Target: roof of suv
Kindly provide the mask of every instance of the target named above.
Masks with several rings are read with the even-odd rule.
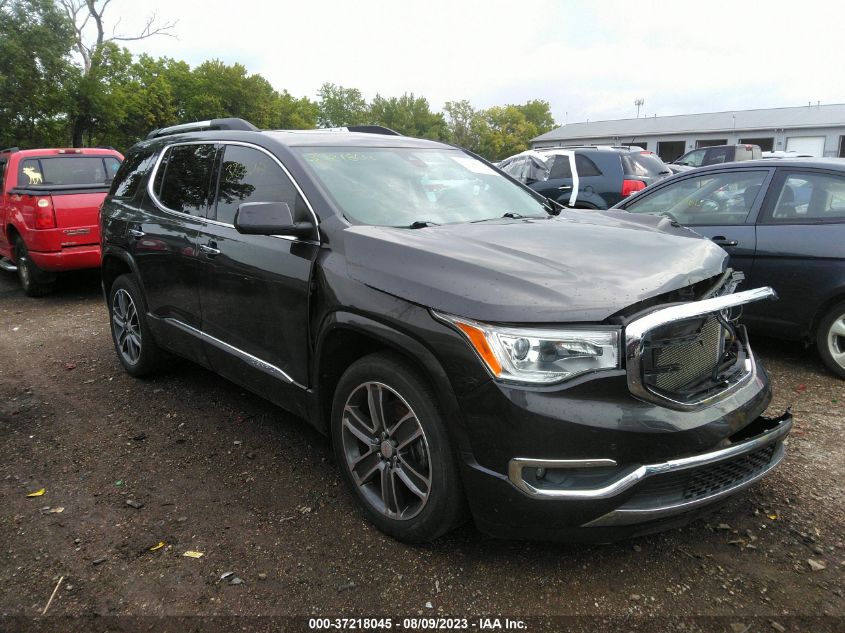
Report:
[[[281,144],[290,147],[308,146],[389,147],[430,148],[449,148],[453,146],[435,141],[404,136],[386,127],[374,125],[365,125],[336,128],[305,130],[261,130],[243,119],[225,118],[181,124],[151,131],[144,141],[167,144],[166,139],[204,139],[254,141],[257,135],[268,137]]]

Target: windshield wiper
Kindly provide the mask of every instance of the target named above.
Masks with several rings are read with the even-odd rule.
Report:
[[[415,221],[406,227],[412,229],[417,229],[429,227],[434,226],[439,226],[439,223],[428,221]]]
[[[541,219],[549,216],[535,215],[526,215],[516,212],[505,212],[502,216],[494,217],[471,221],[471,223],[475,223],[488,222],[503,219]]]

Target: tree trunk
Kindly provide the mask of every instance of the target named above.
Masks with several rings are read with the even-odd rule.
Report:
[[[83,147],[83,137],[86,126],[86,122],[84,117],[80,115],[75,118],[73,123],[72,146],[76,148],[79,147]]]

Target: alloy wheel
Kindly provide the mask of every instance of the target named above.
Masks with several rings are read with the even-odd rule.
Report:
[[[845,368],[845,314],[841,314],[832,322],[828,331],[827,343],[830,354],[833,360],[840,366]]]
[[[342,445],[347,467],[362,496],[373,509],[391,519],[408,520],[418,515],[427,503],[431,492],[431,458],[425,433],[414,411],[402,396],[388,385],[378,382],[366,382],[354,389],[348,397],[342,413]]]
[[[121,288],[116,291],[112,300],[112,320],[114,336],[118,350],[125,361],[133,365],[137,363],[140,357],[142,340],[138,313],[131,295],[125,290]]]

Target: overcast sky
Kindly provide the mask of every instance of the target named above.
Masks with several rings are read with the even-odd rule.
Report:
[[[360,89],[367,99],[413,92],[426,97],[437,111],[446,101],[468,99],[477,108],[536,99],[547,100],[558,123],[634,117],[636,97],[646,100],[640,114],[664,115],[752,108],[845,102],[845,72],[842,60],[842,25],[845,21],[845,3],[791,0],[690,2],[637,0],[565,1],[378,0],[269,2],[253,0],[187,2],[114,0],[107,10],[105,22],[130,35],[154,11],[160,21],[178,21],[173,38],[162,36],[126,45],[134,52],[182,59],[194,66],[210,58],[241,64],[267,78],[276,89],[313,98],[324,81]]]

